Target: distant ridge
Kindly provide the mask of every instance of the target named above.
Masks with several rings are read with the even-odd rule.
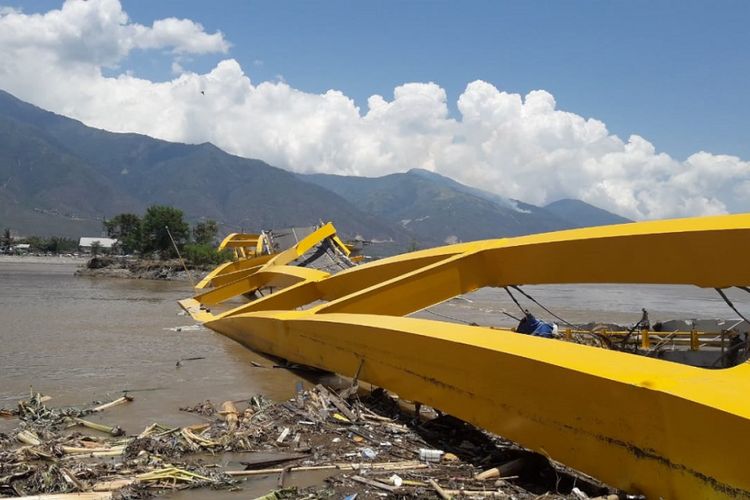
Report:
[[[538,207],[502,197],[466,186],[441,175],[417,169],[413,169],[405,173],[399,173],[373,178],[319,174],[300,175],[303,179],[321,186],[338,194],[372,214],[396,224],[412,232],[416,241],[424,245],[434,245],[558,230],[572,227],[569,223]]]
[[[359,209],[341,197],[316,185],[304,182],[293,174],[260,161],[233,156],[208,143],[193,145],[168,142],[137,134],[109,132],[85,126],[80,122],[41,109],[19,100],[0,90],[0,228],[9,227],[23,234],[76,236],[101,232],[101,219],[125,211],[141,213],[152,203],[173,205],[183,210],[189,219],[212,218],[223,223],[222,232],[315,224],[320,220],[334,220],[343,234],[383,240],[409,241],[410,235],[400,227],[383,222]]]
[[[197,144],[172,143],[133,133],[114,133],[89,127],[78,121],[45,111],[0,90],[0,229],[7,227],[20,234],[76,236],[101,234],[103,219],[126,211],[141,213],[152,203],[167,204],[182,209],[190,221],[209,218],[219,221],[222,233],[314,224],[321,220],[333,220],[344,236],[391,242],[387,253],[447,243],[510,236],[628,220],[576,200],[563,200],[543,208],[467,186],[447,177],[422,169],[372,178],[316,174],[300,176],[260,161],[231,155],[209,143]]]
[[[576,199],[561,199],[545,206],[544,208],[561,219],[566,221],[574,227],[581,227],[596,226],[618,224],[633,222],[632,220],[618,215]]]

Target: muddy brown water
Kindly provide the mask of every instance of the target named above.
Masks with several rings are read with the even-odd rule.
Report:
[[[183,282],[74,277],[76,263],[51,264],[30,262],[0,262],[0,407],[10,407],[29,393],[29,386],[54,398],[47,405],[81,405],[95,400],[108,401],[121,396],[123,390],[129,390],[135,401],[89,418],[121,427],[130,433],[136,433],[155,421],[173,426],[200,422],[202,417],[178,411],[182,407],[210,399],[216,403],[247,398],[260,393],[276,401],[289,398],[299,377],[287,370],[253,367],[252,361],[271,367],[273,363],[226,338],[196,326],[190,317],[182,315],[176,300],[190,295],[190,286]],[[249,481],[241,493],[196,490],[169,495],[181,498],[245,498],[263,494],[275,488],[275,477]],[[11,430],[17,421],[0,419],[0,432]],[[299,479],[301,485],[313,484],[319,478],[304,476]],[[202,360],[186,361],[177,369],[177,360],[202,356]]]
[[[181,312],[176,300],[191,295],[190,285],[183,282],[74,277],[77,263],[65,260],[55,263],[18,259],[11,261],[0,260],[0,407],[10,407],[28,394],[30,384],[38,391],[53,397],[50,405],[75,405],[115,399],[127,389],[136,401],[91,418],[118,426],[133,434],[154,422],[172,425],[187,425],[201,420],[198,416],[179,411],[180,406],[193,405],[209,398],[213,401],[238,400],[261,394],[278,401],[290,397],[300,376],[285,370],[271,368],[273,363],[230,340],[201,327]],[[554,286],[523,289],[570,322],[602,321],[632,323],[640,319],[640,307],[648,307],[652,321],[676,318],[731,318],[736,317],[714,291],[687,287],[651,286]],[[519,310],[502,290],[485,289],[434,307],[432,312],[419,312],[418,317],[467,321],[513,327],[516,322],[502,313],[503,309],[516,316]],[[169,495],[174,498],[245,498],[274,489],[276,477],[248,480],[242,492],[189,491]],[[750,312],[750,293],[731,291],[730,296],[741,310]],[[12,429],[17,422],[0,419],[0,432]],[[299,485],[313,484],[319,477],[298,476]],[[526,299],[516,294],[520,301],[545,318],[545,314]],[[184,362],[177,368],[177,360],[195,357],[206,358]],[[255,368],[254,361],[270,368]],[[232,467],[232,456],[223,461]]]

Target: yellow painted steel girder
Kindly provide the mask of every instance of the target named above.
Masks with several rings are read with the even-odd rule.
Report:
[[[200,289],[219,286],[236,280],[258,270],[277,254],[268,254],[224,263],[218,266],[209,273],[195,287]]]
[[[482,328],[417,319],[354,314],[313,314],[274,311],[242,314],[208,322],[206,326],[253,349],[300,363],[353,376],[363,360],[360,379],[430,405],[510,439],[625,490],[642,493],[654,498],[730,498],[750,495],[750,480],[743,458],[750,441],[750,405],[746,402],[750,384],[750,366],[744,365],[723,371],[711,371],[592,347]]]
[[[245,247],[253,247],[253,252],[242,252],[235,261],[222,264],[213,270],[195,286],[198,290],[210,287],[218,288],[232,283],[274,266],[285,266],[302,255],[327,238],[331,238],[334,243],[347,257],[351,252],[337,236],[335,227],[330,222],[322,226],[290,248],[279,253],[262,255],[263,243],[267,238],[265,234],[254,234],[232,233],[225,238],[218,247],[219,251],[230,248],[236,250]],[[240,293],[247,293],[255,290],[248,289]],[[236,286],[229,289],[234,293]],[[230,294],[227,298],[234,296]]]
[[[252,349],[351,376],[364,359],[360,379],[423,402],[502,435],[625,490],[669,498],[717,498],[750,496],[750,475],[745,472],[742,458],[750,442],[750,365],[713,371],[617,352],[483,328],[398,317],[481,287],[549,283],[666,283],[716,287],[750,284],[746,253],[750,243],[750,214],[628,224],[461,244],[384,259],[330,276],[310,276],[276,293],[216,316],[199,310],[199,299],[183,305],[210,328],[233,338]],[[326,303],[295,311],[320,300]]]
[[[258,250],[265,236],[262,234],[232,233],[225,237],[219,245],[218,251],[231,248],[246,248]]]

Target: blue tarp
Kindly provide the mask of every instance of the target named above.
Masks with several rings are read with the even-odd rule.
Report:
[[[526,311],[526,316],[520,321],[516,331],[519,333],[548,338],[553,338],[554,336],[555,325],[538,319],[530,313]]]

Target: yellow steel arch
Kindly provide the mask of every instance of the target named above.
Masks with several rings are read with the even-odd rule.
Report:
[[[304,238],[295,245],[281,252],[272,254],[262,254],[264,245],[268,246],[268,237],[265,233],[257,234],[230,233],[220,244],[217,250],[233,249],[235,259],[219,266],[206,275],[195,287],[199,289],[217,288],[248,277],[256,273],[274,266],[284,266],[298,258],[324,240],[329,237],[337,247],[347,257],[351,252],[342,241],[338,238],[335,227],[330,222],[323,225]],[[255,289],[249,289],[242,293],[251,292]],[[227,298],[234,296],[230,294]]]
[[[363,362],[360,379],[426,403],[502,435],[625,490],[666,498],[725,498],[750,496],[750,474],[746,473],[742,457],[750,445],[750,365],[719,371],[711,371],[618,352],[525,336],[499,330],[400,317],[460,294],[487,286],[553,283],[668,283],[715,287],[750,284],[750,269],[745,258],[750,244],[750,214],[628,224],[461,244],[392,257],[335,274],[278,271],[287,276],[283,290],[215,316],[200,308],[202,296],[180,302],[200,321],[251,348],[297,362],[352,376]],[[235,282],[216,289],[212,299],[224,298],[256,284]]]

